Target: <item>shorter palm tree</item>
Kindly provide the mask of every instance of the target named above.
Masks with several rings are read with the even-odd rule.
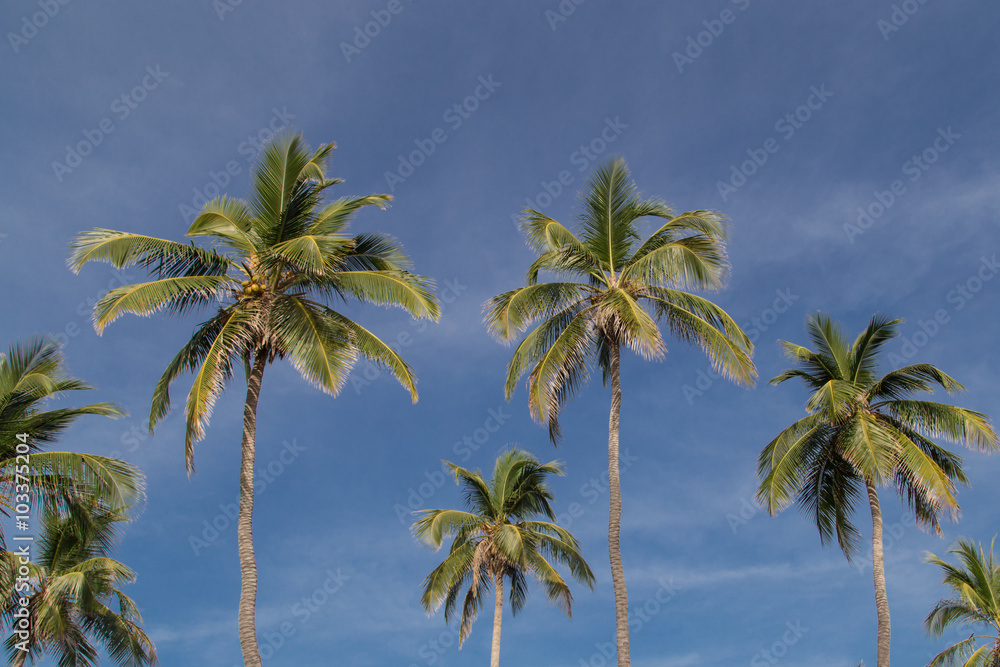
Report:
[[[968,626],[986,625],[988,634],[973,635],[941,652],[929,663],[928,667],[997,667],[1000,663],[1000,563],[995,563],[993,555],[993,542],[987,556],[982,548],[965,539],[959,538],[957,546],[947,552],[957,555],[961,565],[952,565],[932,554],[928,554],[927,562],[937,565],[944,571],[944,583],[954,590],[955,597],[939,601],[923,623],[926,631],[934,637],[940,637],[949,626],[961,624]],[[976,643],[987,640],[977,647]]]
[[[15,588],[18,559],[14,554],[5,551],[0,567],[0,586],[3,592],[3,616],[8,623],[19,606],[18,597],[27,596],[29,612],[27,638],[14,632],[4,643],[11,665],[20,667],[30,660],[32,664],[46,655],[56,657],[61,667],[90,667],[100,664],[99,645],[114,664],[124,667],[141,667],[158,662],[154,645],[141,626],[142,618],[134,602],[120,588],[136,580],[135,572],[109,556],[119,537],[118,524],[126,519],[122,511],[76,505],[65,511],[50,505],[42,514],[42,535],[37,544],[39,555],[29,568],[30,591]]]
[[[553,520],[552,497],[544,479],[550,474],[563,475],[562,465],[555,461],[543,464],[525,451],[510,449],[497,458],[491,480],[485,481],[479,471],[472,472],[446,461],[463,490],[469,511],[435,509],[418,512],[422,515],[413,525],[414,536],[436,549],[441,548],[444,537],[455,536],[448,557],[424,579],[422,603],[427,613],[433,613],[444,603],[446,623],[454,617],[457,602],[463,588],[469,586],[462,605],[459,644],[464,642],[490,588],[496,587],[491,666],[498,667],[505,578],[509,584],[509,598],[514,615],[524,607],[527,594],[527,574],[531,574],[543,585],[550,600],[571,617],[572,596],[566,583],[549,561],[554,561],[568,567],[573,578],[593,588],[596,579],[579,552],[579,544],[569,532],[553,523],[534,519],[540,515]]]

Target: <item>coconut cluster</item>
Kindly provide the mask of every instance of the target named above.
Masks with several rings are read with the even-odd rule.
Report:
[[[249,298],[257,297],[263,294],[265,290],[264,285],[256,282],[257,281],[250,279],[252,280],[243,280],[241,284],[243,288],[242,296]]]

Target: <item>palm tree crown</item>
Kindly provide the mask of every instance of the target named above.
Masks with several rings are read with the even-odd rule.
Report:
[[[960,383],[933,365],[919,363],[878,375],[878,354],[886,343],[898,335],[898,321],[876,315],[852,344],[848,344],[839,326],[823,313],[808,317],[807,330],[816,351],[782,340],[783,348],[798,365],[770,380],[775,385],[799,377],[813,393],[806,404],[809,414],[784,430],[764,448],[758,460],[759,499],[773,515],[794,501],[814,517],[824,543],[835,537],[848,558],[856,553],[859,534],[850,519],[867,483],[892,485],[921,524],[939,533],[941,514],[956,515],[959,509],[955,494],[955,482],[968,483],[959,457],[931,440],[941,437],[983,452],[996,451],[998,438],[985,414],[960,407],[912,398],[914,394],[933,392],[935,385],[952,394],[965,389]]]
[[[200,307],[215,307],[215,316],[202,324],[169,365],[155,388],[149,423],[151,430],[170,409],[169,385],[185,370],[196,376],[187,400],[186,465],[193,470],[193,443],[202,438],[214,402],[236,369],[256,359],[264,363],[287,356],[306,380],[332,395],[338,393],[359,353],[390,370],[417,400],[415,378],[411,368],[395,351],[363,327],[325,304],[328,300],[355,298],[364,302],[400,306],[415,316],[437,318],[439,310],[428,279],[410,273],[408,260],[398,242],[382,234],[345,234],[351,216],[364,206],[387,207],[390,195],[341,198],[321,208],[321,194],[342,180],[326,178],[334,143],[324,145],[311,154],[298,135],[280,137],[265,147],[254,175],[249,202],[224,196],[209,202],[187,231],[189,237],[207,237],[224,252],[130,233],[99,229],[81,234],[73,244],[70,267],[78,272],[87,261],[105,261],[120,269],[139,264],[157,278],[150,282],[124,286],[109,291],[95,306],[94,323],[98,332],[126,312],[147,316],[162,310],[178,314]]]
[[[552,496],[545,482],[546,476],[564,474],[559,462],[541,464],[530,454],[512,448],[497,457],[491,480],[484,480],[480,471],[472,472],[446,461],[462,488],[468,511],[436,509],[423,511],[413,526],[414,536],[436,549],[440,548],[445,537],[455,536],[448,557],[425,579],[422,603],[427,613],[433,613],[444,603],[446,623],[454,617],[462,588],[468,587],[461,609],[460,643],[465,640],[490,588],[498,586],[497,605],[501,604],[503,579],[509,583],[509,599],[513,613],[517,614],[526,602],[528,573],[541,582],[549,599],[567,614],[571,614],[572,595],[568,586],[549,561],[567,566],[573,578],[593,588],[595,580],[590,568],[578,552],[579,544],[569,532],[550,521],[536,520],[539,515],[554,521],[555,515],[550,503]]]
[[[143,476],[134,466],[112,458],[77,452],[44,452],[42,448],[55,442],[73,422],[83,415],[99,415],[116,418],[124,414],[117,405],[102,402],[78,407],[43,409],[47,400],[59,397],[64,393],[93,389],[86,382],[69,376],[60,348],[55,342],[36,337],[23,343],[13,342],[4,354],[0,354],[0,511],[7,513],[14,509],[13,497],[17,484],[17,454],[26,450],[30,460],[30,494],[47,503],[85,503],[106,508],[126,509],[140,504],[144,494]],[[0,530],[0,545],[4,536]]]
[[[956,547],[948,551],[958,557],[959,565],[953,565],[932,554],[928,554],[928,562],[939,566],[944,574],[944,583],[953,590],[955,596],[938,602],[925,620],[924,626],[928,633],[939,638],[952,625],[985,626],[987,634],[973,635],[941,652],[929,663],[928,667],[995,667],[1000,664],[1000,564],[994,561],[992,542],[987,555],[982,548],[965,539],[960,538]],[[980,646],[975,645],[984,640]]]
[[[654,199],[641,200],[624,160],[617,157],[598,168],[585,187],[577,234],[537,210],[525,210],[522,227],[529,244],[540,255],[527,271],[528,285],[499,295],[489,301],[486,322],[490,330],[505,342],[538,320],[542,322],[518,345],[508,366],[506,390],[509,399],[521,377],[528,372],[529,404],[533,417],[548,425],[553,442],[561,435],[558,422],[559,406],[587,380],[587,360],[597,361],[606,382],[610,379],[612,357],[622,344],[646,358],[661,358],[667,349],[656,321],[663,321],[678,339],[701,346],[724,376],[751,385],[757,375],[751,360],[752,343],[722,308],[699,296],[686,292],[684,288],[719,289],[725,285],[728,263],[724,248],[725,218],[717,211],[699,210],[675,215],[667,205]],[[652,235],[640,243],[638,221],[647,216],[665,221]],[[538,282],[543,270],[570,281]]]

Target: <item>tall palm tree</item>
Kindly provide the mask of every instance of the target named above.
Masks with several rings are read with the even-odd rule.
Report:
[[[965,408],[910,398],[915,394],[930,392],[937,386],[952,394],[965,388],[934,365],[919,363],[878,375],[878,354],[885,344],[898,335],[898,321],[876,315],[851,345],[845,339],[840,326],[824,314],[808,317],[806,328],[816,351],[783,340],[784,351],[798,365],[770,380],[774,384],[799,377],[813,393],[805,406],[809,414],[784,430],[762,450],[758,463],[758,500],[773,515],[794,502],[815,520],[823,544],[835,538],[849,560],[858,552],[860,535],[850,520],[860,500],[866,494],[872,518],[873,571],[878,622],[878,667],[889,667],[890,621],[884,575],[881,509],[877,491],[879,486],[891,486],[915,515],[917,523],[940,534],[940,518],[944,513],[956,518],[959,507],[954,495],[957,483],[968,484],[960,458],[931,439],[944,438],[984,452],[995,451],[1000,443],[986,415]]]
[[[957,555],[961,565],[952,565],[929,553],[928,562],[939,566],[944,572],[944,583],[954,591],[954,597],[939,601],[925,620],[924,626],[928,633],[935,637],[940,637],[946,629],[954,625],[977,626],[984,625],[991,634],[973,635],[941,652],[929,663],[928,667],[997,667],[1000,663],[1000,563],[995,563],[993,555],[993,541],[988,556],[980,546],[975,545],[969,540],[960,538],[956,547],[948,552]],[[976,643],[987,640],[977,647]]]
[[[24,596],[28,601],[27,637],[13,632],[4,643],[11,665],[20,667],[30,660],[32,664],[46,655],[56,657],[61,667],[95,667],[100,663],[99,644],[116,665],[123,667],[143,667],[157,663],[155,647],[140,625],[142,618],[135,604],[120,588],[136,580],[136,574],[125,565],[111,558],[110,554],[119,537],[117,527],[126,517],[121,510],[76,505],[66,512],[50,506],[43,514],[41,539],[37,543],[38,555],[30,566],[30,591],[20,592],[15,586],[19,560],[13,553],[5,552],[0,567],[0,585],[3,591],[3,617],[8,623],[19,606],[18,598]]]
[[[13,342],[0,357],[0,510],[6,514],[25,514],[16,510],[26,497],[46,503],[82,503],[107,508],[129,508],[139,503],[143,496],[143,476],[135,467],[116,459],[77,452],[44,452],[43,448],[55,442],[73,422],[83,415],[99,415],[116,418],[124,414],[118,406],[110,403],[96,403],[80,407],[44,408],[48,400],[57,398],[65,392],[85,391],[93,388],[83,381],[69,376],[60,348],[55,342],[37,337],[24,342]],[[0,546],[5,537],[0,527]]]
[[[676,215],[661,201],[640,198],[624,160],[618,157],[600,166],[584,188],[578,233],[531,208],[523,212],[522,229],[538,257],[527,272],[528,285],[496,296],[488,302],[487,327],[505,343],[536,322],[541,322],[517,347],[508,366],[506,393],[509,400],[523,374],[528,373],[528,400],[532,417],[547,425],[554,444],[560,437],[558,418],[561,405],[586,382],[588,362],[595,362],[612,390],[608,445],[610,498],[609,549],[616,604],[616,631],[619,667],[630,666],[627,595],[619,543],[622,504],[619,477],[620,350],[624,345],[646,359],[661,358],[667,349],[656,321],[664,322],[675,337],[705,349],[717,371],[743,385],[751,385],[756,377],[750,340],[719,306],[684,289],[718,289],[724,285],[728,267],[724,246],[725,218],[717,211],[699,210]],[[649,238],[639,243],[638,220],[648,216],[663,222]],[[543,270],[568,281],[539,282]]]
[[[563,475],[563,469],[557,461],[543,464],[526,452],[513,449],[501,454],[496,460],[492,478],[487,482],[479,471],[472,472],[446,461],[463,489],[468,511],[435,509],[418,512],[422,515],[413,525],[414,535],[437,550],[445,537],[455,536],[448,557],[424,579],[422,603],[427,613],[433,613],[444,603],[446,623],[453,618],[461,590],[468,586],[462,607],[459,640],[460,646],[465,640],[490,588],[495,588],[495,603],[491,667],[498,667],[505,578],[509,584],[509,597],[513,613],[517,614],[526,602],[528,573],[542,583],[550,600],[570,616],[572,597],[568,585],[548,560],[566,565],[574,579],[593,588],[595,579],[589,567],[578,551],[579,545],[570,533],[552,522],[535,520],[540,515],[554,521],[555,515],[550,504],[552,496],[546,484],[547,475]]]
[[[208,237],[220,250],[101,228],[81,234],[73,243],[70,267],[77,272],[88,261],[105,261],[120,269],[138,264],[151,272],[153,281],[111,289],[95,306],[94,323],[98,332],[125,312],[147,316],[165,309],[172,314],[183,314],[200,307],[215,310],[169,364],[154,390],[149,425],[151,431],[170,409],[169,387],[185,370],[195,373],[186,408],[185,459],[189,474],[194,470],[194,443],[203,438],[214,402],[238,367],[244,367],[247,379],[239,488],[238,543],[242,580],[239,610],[239,636],[246,666],[261,666],[254,621],[257,576],[252,537],[253,487],[257,404],[266,365],[286,356],[307,381],[333,396],[339,392],[359,354],[388,369],[417,401],[415,375],[401,356],[372,333],[328,305],[329,301],[352,299],[387,306],[399,306],[416,317],[438,318],[439,308],[428,279],[408,272],[409,263],[399,243],[386,235],[368,233],[349,236],[345,230],[354,213],[370,204],[384,208],[392,198],[385,194],[342,198],[321,207],[323,191],[341,180],[326,177],[334,144],[323,145],[312,154],[298,135],[282,135],[267,145],[253,174],[249,201],[222,197],[207,203],[186,234],[191,237]]]

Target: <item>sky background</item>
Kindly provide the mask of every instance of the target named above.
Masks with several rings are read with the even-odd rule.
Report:
[[[593,593],[576,585],[572,621],[550,606],[536,587],[518,618],[505,617],[501,656],[507,665],[600,666],[614,638],[614,606],[607,555],[606,435],[609,393],[596,378],[563,412],[565,442],[556,450],[529,417],[523,388],[506,403],[502,383],[511,350],[493,341],[481,325],[484,300],[521,284],[532,256],[513,221],[528,200],[559,221],[573,222],[579,191],[595,164],[613,154],[626,156],[639,190],[683,210],[718,209],[732,220],[730,286],[711,296],[754,336],[761,383],[750,391],[711,377],[704,353],[674,342],[662,364],[623,356],[623,554],[633,616],[632,656],[635,667],[786,664],[812,667],[874,665],[876,625],[870,563],[850,564],[794,509],[770,519],[754,505],[756,455],[780,430],[804,414],[806,391],[799,385],[766,386],[785,366],[777,340],[805,342],[804,317],[820,309],[843,321],[852,338],[877,311],[907,320],[889,349],[898,365],[911,358],[938,365],[967,386],[961,405],[999,415],[997,340],[1000,234],[997,4],[934,0],[767,3],[757,0],[689,2],[321,2],[243,0],[152,2],[7,1],[2,6],[0,163],[0,342],[46,334],[62,340],[71,371],[99,388],[85,399],[121,402],[130,418],[81,420],[64,438],[63,447],[123,457],[147,473],[148,503],[116,554],[140,574],[131,588],[164,665],[241,665],[236,626],[239,579],[235,529],[225,509],[236,501],[243,389],[237,381],[216,405],[207,437],[196,449],[197,475],[184,474],[182,408],[190,377],[174,389],[175,410],[150,438],[145,431],[150,396],[159,374],[203,317],[122,318],[97,337],[88,306],[117,281],[108,265],[89,265],[76,277],[66,267],[68,243],[78,232],[99,226],[181,240],[202,196],[245,195],[256,142],[288,123],[312,145],[334,141],[335,194],[393,193],[389,211],[363,210],[351,229],[387,231],[406,245],[417,272],[435,277],[444,310],[439,324],[414,323],[402,312],[350,305],[346,312],[398,345],[419,374],[419,404],[391,379],[360,366],[335,400],[308,386],[287,363],[274,365],[265,375],[258,419],[255,536],[260,579],[257,620],[265,664],[423,667],[486,664],[491,620],[484,613],[462,651],[440,614],[427,618],[419,604],[421,580],[443,557],[413,542],[411,508],[459,506],[460,494],[439,472],[441,458],[488,471],[499,451],[514,443],[544,459],[562,459],[569,474],[552,482],[563,523],[578,537],[599,581]],[[988,542],[997,531],[1000,459],[966,453],[972,489],[962,491],[963,518],[939,539],[914,528],[890,492],[882,496],[895,665],[921,665],[960,633],[930,641],[920,623],[945,590],[923,552],[943,553],[959,535]],[[411,172],[400,164],[436,131],[446,139]],[[871,517],[856,517],[868,540]],[[116,279],[142,280],[136,269]]]

